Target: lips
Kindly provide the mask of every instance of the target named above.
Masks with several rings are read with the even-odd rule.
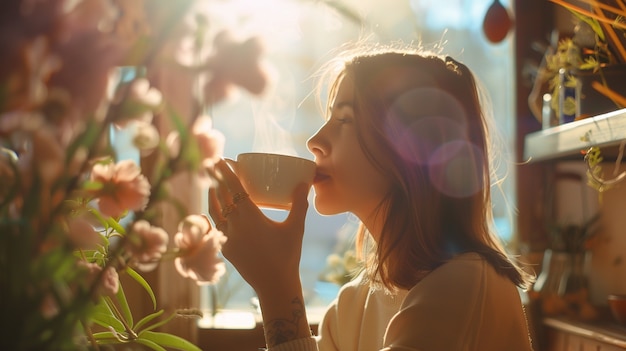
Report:
[[[314,183],[314,184],[322,182],[330,178],[331,177],[318,169],[315,176],[313,181]]]
[[[313,182],[315,183],[313,184],[319,183],[329,178],[328,176],[319,174],[316,174],[316,175]]]

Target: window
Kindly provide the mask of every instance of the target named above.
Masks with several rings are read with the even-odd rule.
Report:
[[[487,41],[482,32],[482,22],[485,12],[492,1],[486,0],[477,1],[463,0],[410,0],[417,22],[428,26],[420,30],[423,43],[435,43],[442,42],[446,53],[460,60],[473,70],[491,97],[495,123],[505,144],[500,156],[502,163],[498,170],[498,179],[505,179],[500,186],[501,192],[496,188],[492,188],[493,211],[498,233],[506,241],[512,240],[515,226],[514,206],[515,202],[515,176],[513,167],[515,144],[515,81],[512,36],[495,45]],[[504,6],[508,6],[508,2],[502,1]]]
[[[221,21],[232,20],[228,27],[234,27],[241,36],[260,35],[266,41],[268,60],[274,72],[275,79],[262,98],[249,97],[242,93],[236,98],[213,107],[210,113],[213,118],[215,127],[226,135],[225,157],[235,158],[238,153],[249,151],[264,151],[291,154],[313,159],[306,147],[306,141],[324,122],[312,93],[316,82],[311,77],[319,65],[343,43],[357,39],[363,33],[359,25],[321,2],[278,0],[260,2],[241,0],[231,0],[213,12]],[[493,0],[413,0],[393,3],[370,0],[353,3],[357,13],[363,17],[381,41],[421,42],[427,47],[440,46],[444,52],[467,64],[476,73],[491,95],[497,125],[506,141],[505,156],[513,161],[514,137],[514,73],[511,37],[496,45],[487,42],[482,32],[482,21],[486,10]],[[319,277],[326,265],[325,257],[337,249],[343,240],[350,240],[358,221],[349,214],[327,217],[319,216],[311,205],[307,219],[301,268],[306,303],[310,313],[321,310],[335,297],[338,287],[320,281]],[[202,287],[202,307],[209,309],[212,300],[222,309],[253,309],[254,292],[238,275],[230,265],[227,274],[215,287]],[[501,187],[506,198],[494,190],[494,213],[500,235],[507,240],[512,239],[514,192],[514,168],[510,166],[498,174],[508,176]],[[266,211],[269,216],[276,219],[284,218],[284,212]],[[317,318],[314,312],[310,317],[312,322]]]

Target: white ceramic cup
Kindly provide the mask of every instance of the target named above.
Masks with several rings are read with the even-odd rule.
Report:
[[[240,180],[244,188],[249,195],[251,200],[259,207],[266,208],[287,210],[291,209],[293,191],[297,185],[303,183],[312,184],[315,174],[315,163],[310,160],[298,157],[278,154],[253,152],[239,154],[236,160],[225,159]]]

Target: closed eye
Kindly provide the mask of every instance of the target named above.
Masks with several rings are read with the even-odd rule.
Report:
[[[330,107],[330,113],[329,120],[337,122],[341,124],[353,122],[354,107],[352,102],[344,101],[346,102],[341,102],[337,103]]]
[[[333,120],[341,124],[350,123],[351,123],[353,119],[350,117],[337,117],[330,119]]]

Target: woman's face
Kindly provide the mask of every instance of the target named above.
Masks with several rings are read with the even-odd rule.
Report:
[[[352,212],[365,222],[387,193],[390,187],[390,183],[370,162],[365,155],[358,140],[355,120],[362,117],[355,112],[353,80],[348,76],[344,76],[340,82],[335,99],[329,105],[330,116],[322,127],[308,141],[308,147],[315,157],[317,172],[314,183],[316,210],[321,214],[327,215],[345,212]]]

